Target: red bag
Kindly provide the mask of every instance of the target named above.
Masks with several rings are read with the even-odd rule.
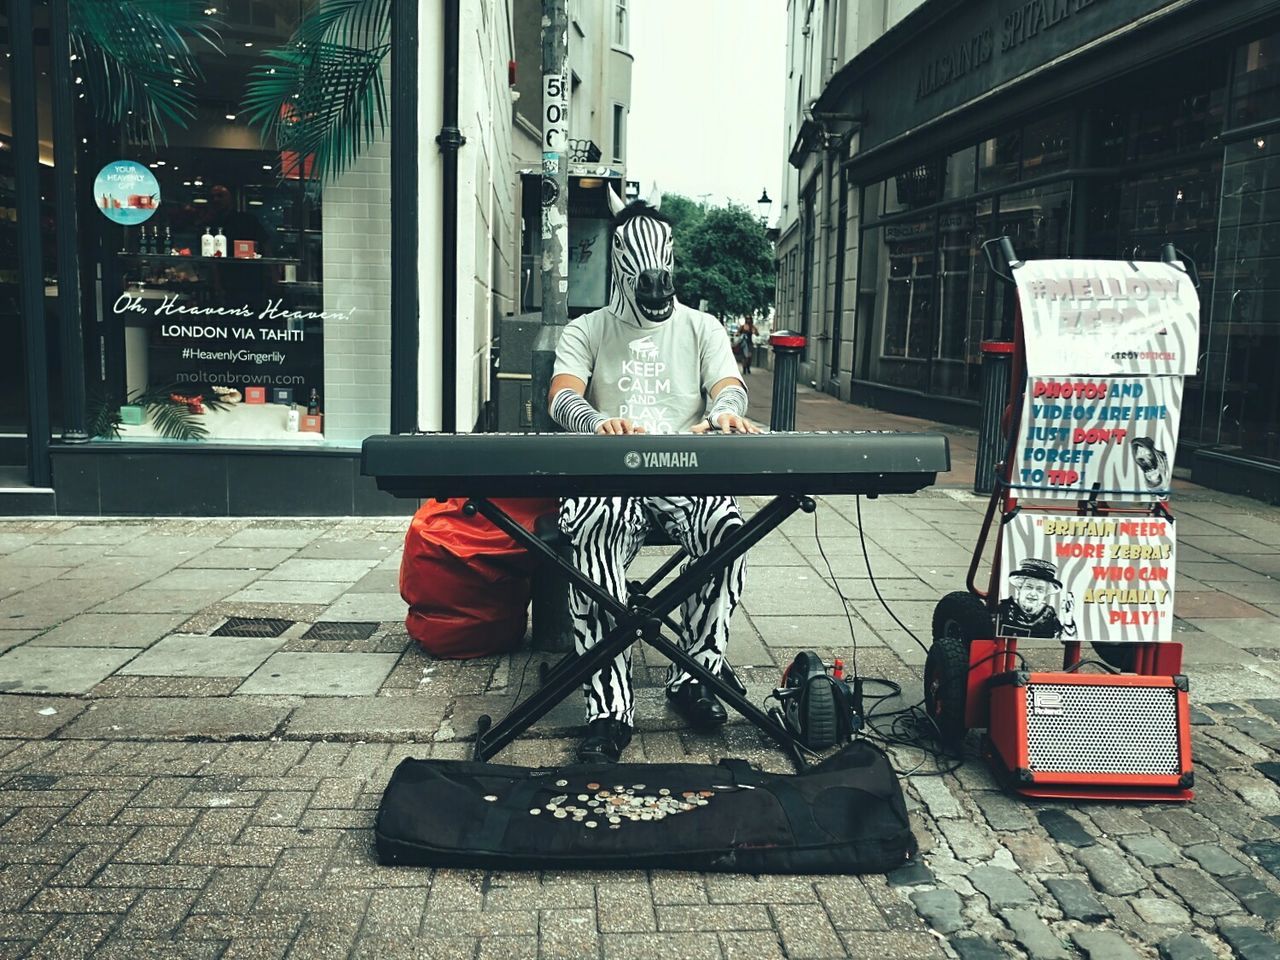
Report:
[[[516,650],[525,634],[533,561],[526,550],[481,515],[467,517],[461,511],[466,499],[452,499],[442,502],[431,500],[418,509],[407,533],[400,571],[400,594],[410,608],[405,622],[409,633],[426,651],[440,658],[467,659]],[[559,502],[553,499],[512,499],[493,502],[530,531],[539,517],[557,511]]]

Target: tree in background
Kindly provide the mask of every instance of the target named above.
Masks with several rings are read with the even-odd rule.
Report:
[[[771,247],[757,216],[742,206],[708,207],[678,195],[664,195],[660,209],[674,222],[673,233],[676,251],[675,285],[683,301],[694,306],[705,299],[711,313],[723,319],[748,316],[759,317],[767,314],[774,298],[774,262]]]

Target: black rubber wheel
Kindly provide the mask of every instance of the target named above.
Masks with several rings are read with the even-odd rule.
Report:
[[[824,681],[808,685],[802,700],[802,707],[806,715],[802,718],[806,735],[806,744],[813,750],[823,750],[835,745],[837,741],[838,723],[834,694],[830,684]],[[806,651],[798,655],[791,669],[797,673],[792,682],[804,683],[805,678],[826,673],[822,660],[814,653]]]
[[[550,675],[551,671],[551,666],[549,662],[544,660],[539,663],[538,674],[539,682],[541,686],[545,686]]]
[[[1109,665],[1124,672],[1133,672],[1136,662],[1137,644],[1091,643],[1092,648],[1099,658]]]
[[[979,598],[967,592],[961,591],[945,595],[935,608],[933,619],[934,639],[927,656],[924,673],[925,707],[937,728],[937,736],[943,746],[953,751],[959,748],[967,730],[965,720],[970,643],[977,639],[988,639],[994,637],[994,625],[989,610]]]

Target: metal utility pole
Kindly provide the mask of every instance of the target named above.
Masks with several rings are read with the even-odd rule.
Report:
[[[550,386],[556,346],[568,320],[568,138],[569,134],[568,23],[566,0],[543,0],[542,36],[543,107],[541,248],[542,252],[542,328],[534,346],[532,367],[534,428],[541,432],[555,430],[547,409],[547,394]]]

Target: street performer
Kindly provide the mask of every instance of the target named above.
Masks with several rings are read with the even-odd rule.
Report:
[[[569,322],[558,347],[548,401],[552,418],[567,431],[605,435],[645,433],[761,432],[746,416],[748,399],[725,328],[713,317],[681,304],[674,295],[672,225],[655,204],[639,199],[625,206],[610,188],[609,199],[614,218],[611,246],[613,289],[609,305]],[[704,555],[744,522],[732,496],[673,497],[571,497],[561,500],[559,526],[571,541],[575,566],[625,604],[627,598],[626,571],[655,521],[693,558]],[[630,648],[584,684],[587,727],[577,753],[580,762],[616,762],[631,739],[634,719]],[[743,563],[741,558],[702,587],[684,605],[680,645],[713,674],[722,672],[730,620],[743,590]],[[709,689],[672,664],[665,688],[671,704],[694,729],[711,730],[727,722],[726,709]],[[613,624],[582,590],[571,588],[570,603],[579,656],[605,637]]]

